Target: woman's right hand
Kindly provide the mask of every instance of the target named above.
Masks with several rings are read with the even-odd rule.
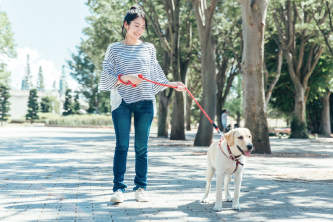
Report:
[[[137,76],[140,74],[127,74],[129,75],[125,75],[121,76],[121,80],[125,82],[131,81],[130,82],[136,85],[140,84],[143,80]]]

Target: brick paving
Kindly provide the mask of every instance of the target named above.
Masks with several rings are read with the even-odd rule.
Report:
[[[195,132],[187,132],[187,141],[171,141],[167,139],[156,138],[156,129],[152,130],[149,145],[149,169],[147,194],[151,201],[146,204],[134,201],[134,164],[133,135],[132,133],[125,178],[129,188],[125,194],[126,201],[121,204],[114,204],[109,201],[112,191],[112,164],[115,141],[114,132],[110,129],[60,128],[39,127],[1,127],[0,135],[0,221],[158,221],[162,220],[175,221],[333,221],[333,215],[333,141],[329,139],[307,140],[271,139],[273,156],[254,155],[248,159],[243,178],[240,201],[242,209],[238,211],[233,211],[230,202],[223,202],[223,212],[213,212],[215,197],[215,178],[212,184],[211,203],[207,204],[200,203],[205,187],[206,156],[204,155],[207,147],[192,147]],[[214,139],[218,139],[219,135],[215,134]]]

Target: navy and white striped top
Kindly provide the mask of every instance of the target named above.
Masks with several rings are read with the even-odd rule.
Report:
[[[134,88],[130,85],[118,84],[120,85],[115,85],[118,80],[118,75],[123,74],[123,75],[132,74],[143,74],[144,77],[151,80],[165,84],[169,82],[167,79],[156,58],[156,50],[153,44],[145,42],[138,45],[128,45],[118,42],[109,45],[103,62],[103,68],[100,80],[99,90],[104,91],[109,91],[112,89],[116,88],[122,98],[127,103],[132,103],[144,100],[154,100],[156,96],[153,96],[167,87],[161,86],[144,81]]]

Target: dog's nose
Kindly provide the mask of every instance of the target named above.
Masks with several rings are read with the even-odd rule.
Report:
[[[248,150],[252,150],[253,146],[252,144],[248,144],[247,146]]]

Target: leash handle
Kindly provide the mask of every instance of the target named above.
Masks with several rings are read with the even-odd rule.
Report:
[[[121,80],[121,76],[125,76],[123,74],[119,74],[121,75],[118,75],[118,80],[123,84],[128,85],[132,85],[133,88],[137,86],[137,85],[132,83],[132,82],[128,80],[128,82],[125,82]]]

